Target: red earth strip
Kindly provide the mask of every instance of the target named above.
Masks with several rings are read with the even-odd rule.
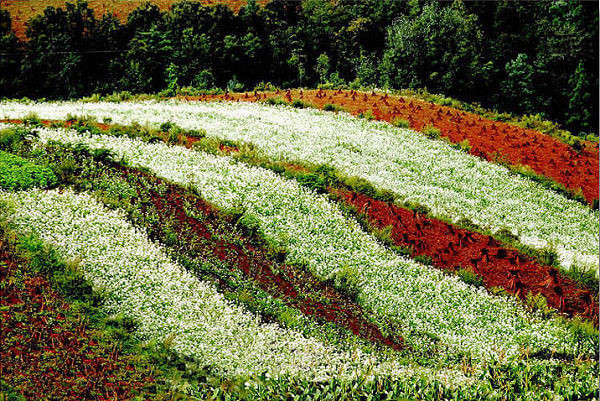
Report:
[[[548,177],[574,191],[581,189],[585,198],[591,205],[599,196],[599,171],[600,167],[598,145],[591,142],[582,141],[583,150],[579,153],[566,144],[552,137],[535,130],[522,128],[511,124],[490,120],[475,114],[412,98],[343,90],[289,90],[280,92],[240,93],[194,97],[183,97],[190,100],[211,100],[256,101],[276,97],[291,101],[299,99],[320,108],[329,103],[343,107],[347,111],[354,115],[371,110],[376,119],[390,122],[396,118],[406,119],[414,130],[422,131],[426,126],[431,125],[439,129],[442,135],[455,144],[468,139],[471,148],[470,153],[492,162],[500,161],[515,165],[527,165],[538,174]]]
[[[392,239],[397,246],[409,247],[413,249],[413,257],[419,255],[430,257],[434,266],[438,268],[455,272],[461,268],[468,269],[481,276],[486,288],[500,287],[524,300],[530,291],[533,295],[542,294],[548,301],[548,305],[570,316],[576,315],[590,319],[598,326],[598,306],[596,295],[560,273],[556,268],[541,265],[532,258],[513,249],[508,248],[490,236],[484,235],[455,227],[445,222],[427,217],[401,207],[346,190],[332,190],[332,192],[360,212],[366,213],[371,224],[380,229],[392,225]]]
[[[366,318],[367,312],[347,297],[341,294],[332,287],[320,281],[307,272],[272,260],[267,251],[259,246],[250,244],[247,238],[242,237],[233,230],[224,231],[218,211],[197,196],[189,194],[185,189],[135,169],[117,167],[124,176],[142,176],[157,186],[166,187],[166,191],[161,194],[153,191],[151,195],[151,201],[163,221],[175,221],[171,228],[178,234],[178,241],[193,245],[195,252],[211,254],[232,268],[238,268],[266,292],[283,300],[288,306],[299,309],[303,314],[314,317],[318,321],[332,322],[351,331],[356,335],[369,341],[398,350],[403,349],[403,341],[398,332],[385,337],[377,326]],[[187,209],[203,215],[204,219],[197,219],[189,216],[185,211]],[[215,232],[222,232],[218,240],[213,240]]]
[[[445,270],[456,271],[461,268],[470,269],[482,277],[486,288],[499,287],[524,299],[530,291],[533,295],[541,293],[548,301],[548,305],[570,316],[576,315],[591,319],[597,326],[599,314],[596,295],[583,288],[574,281],[565,277],[554,267],[540,265],[532,258],[507,247],[491,237],[467,230],[458,228],[441,220],[431,219],[395,205],[375,200],[360,194],[344,190],[330,189],[333,194],[341,197],[360,212],[366,212],[370,222],[378,228],[393,226],[392,236],[397,246],[411,247],[414,251],[412,256],[422,255],[431,257],[434,266]],[[270,290],[293,298],[298,296],[285,283],[280,281],[280,277],[269,268],[248,270],[245,263],[241,261],[240,266],[245,273],[261,283],[262,288],[267,290],[274,280],[278,284]],[[371,341],[383,343],[390,346],[400,348],[401,340],[395,345],[389,343],[389,338],[384,338],[376,327],[369,327],[366,334],[357,332],[362,326],[355,324],[351,318],[346,324],[356,335],[371,337]],[[297,300],[287,299],[288,305],[296,307],[308,314],[315,314]],[[208,205],[196,198],[195,202],[200,202],[196,207],[206,212],[210,216],[215,214]],[[268,267],[270,262],[258,251],[249,247],[251,256],[263,258],[263,267]],[[311,281],[310,277],[301,279],[288,272],[288,279],[294,280],[295,285],[302,285],[305,279]],[[235,259],[242,249],[232,244],[233,254],[229,262],[236,264]],[[179,141],[190,147],[195,138],[181,136]],[[183,222],[190,218],[180,209],[178,219]],[[182,199],[175,197],[170,204],[181,206]],[[303,168],[290,163],[286,168],[299,169]],[[176,192],[185,197],[178,187],[172,186]],[[22,123],[22,120],[4,120],[13,123]],[[328,289],[334,296],[340,296],[332,289]],[[306,288],[323,284],[315,282]],[[325,313],[327,321],[333,316]],[[107,125],[102,125],[101,129],[108,129]],[[257,276],[252,276],[252,272],[259,272]],[[136,171],[128,173],[145,174]],[[162,198],[156,195],[155,201]],[[165,210],[172,206],[164,205]],[[52,121],[43,121],[45,125]],[[227,253],[221,253],[222,258]]]
[[[138,370],[131,355],[122,354],[115,345],[100,339],[99,335],[82,321],[66,316],[69,306],[52,290],[46,279],[28,272],[15,275],[17,264],[5,250],[0,250],[0,300],[2,308],[2,323],[0,333],[0,377],[14,390],[32,400],[49,399],[73,401],[80,400],[127,400],[139,395],[139,390],[155,380],[147,372]]]

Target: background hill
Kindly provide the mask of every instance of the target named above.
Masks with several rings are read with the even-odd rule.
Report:
[[[82,2],[41,12],[45,5],[60,6],[60,2],[4,1],[2,3],[0,53],[0,95],[61,98],[117,91],[143,92],[176,91],[185,86],[203,90],[226,86],[230,91],[251,90],[262,82],[270,82],[281,87],[350,86],[354,87],[421,88],[500,110],[521,114],[535,114],[559,122],[577,134],[597,132],[598,107],[598,10],[595,2],[473,2],[371,1],[353,2],[314,0],[266,2],[258,4],[253,0],[171,2],[160,1],[143,4],[139,1]],[[29,27],[24,39],[23,24]]]

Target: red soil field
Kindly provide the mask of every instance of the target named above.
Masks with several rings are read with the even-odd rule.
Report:
[[[599,197],[599,171],[600,167],[598,145],[587,141],[582,141],[584,148],[579,153],[561,141],[537,131],[483,118],[475,114],[412,98],[343,90],[290,90],[284,91],[258,93],[254,92],[206,96],[187,99],[212,100],[230,100],[255,101],[278,96],[288,101],[299,99],[321,108],[328,103],[341,106],[354,115],[371,110],[376,119],[390,122],[396,118],[407,120],[413,129],[421,131],[429,124],[439,129],[442,135],[455,144],[467,139],[471,147],[470,153],[490,161],[500,161],[513,165],[525,165],[531,167],[536,173],[550,178],[572,190],[581,189],[585,198],[590,204]]]
[[[47,0],[43,1],[31,0],[0,0],[0,9],[4,10],[8,10],[12,18],[12,29],[20,39],[25,40],[26,24],[30,18],[43,13],[44,9],[49,6],[57,8],[65,8],[65,4],[67,0]],[[135,9],[149,0],[87,0],[88,6],[95,11],[96,18],[101,18],[101,16],[110,12],[116,16],[121,22],[126,22],[128,14]],[[247,4],[247,0],[192,0],[206,5],[225,4],[236,13]],[[151,3],[158,5],[162,11],[169,10],[171,6],[182,0],[152,0]],[[257,0],[258,5],[264,5],[268,0]]]
[[[548,305],[567,315],[588,318],[598,325],[599,311],[597,296],[562,274],[554,267],[541,265],[532,258],[506,246],[489,236],[456,227],[440,220],[432,219],[401,207],[346,190],[328,188],[332,194],[351,205],[359,212],[365,213],[372,224],[379,229],[392,225],[392,238],[396,245],[413,248],[412,256],[427,256],[431,258],[433,266],[455,272],[461,268],[468,269],[481,276],[486,288],[500,287],[524,300],[529,292],[533,295],[542,294],[548,301]],[[285,276],[274,272],[264,250],[248,246],[246,251],[234,243],[213,245],[222,250],[216,253],[226,259],[228,250],[233,250],[230,261],[234,266],[237,262],[247,276],[257,281],[264,290],[283,298],[288,305],[296,307],[307,314],[348,327],[357,335],[399,349],[402,343],[400,338],[395,344],[383,336],[377,327],[360,324],[346,311],[341,323],[330,311],[319,309],[330,305],[311,305],[306,303],[306,298],[297,299],[299,294],[313,290],[324,292],[329,297],[340,297],[333,288],[327,287],[311,276],[287,266],[279,267],[277,272],[285,271]],[[205,229],[202,225],[185,215],[182,204],[193,201],[197,208],[210,217],[217,213],[210,206],[197,197],[190,198],[177,186],[166,184],[171,188],[167,197],[156,196],[152,199],[165,215],[176,213],[181,225],[195,227],[193,231]],[[189,148],[198,139],[181,135],[178,141]],[[125,174],[139,174],[163,182],[143,172],[122,168]],[[221,151],[228,153],[237,152],[235,148],[221,146]],[[285,168],[303,170],[302,166],[287,164]],[[350,302],[349,309],[357,308],[359,316],[365,312]],[[23,120],[0,120],[4,122],[20,124]],[[258,265],[250,269],[246,257]],[[108,129],[109,125],[97,123],[101,129]],[[302,291],[289,290],[301,285]],[[54,121],[41,121],[47,126]],[[206,233],[199,236],[208,238]],[[187,241],[196,241],[192,237]],[[335,310],[342,310],[336,305]]]
[[[143,386],[155,380],[147,372],[139,371],[133,363],[133,357],[120,352],[117,345],[101,340],[95,331],[88,328],[83,320],[77,320],[66,315],[69,305],[60,299],[44,278],[19,269],[9,253],[3,248],[0,252],[0,298],[2,309],[2,322],[0,333],[0,377],[14,390],[33,400],[49,399],[72,400],[126,400],[138,395]]]
[[[379,229],[392,225],[392,238],[396,245],[413,248],[413,256],[421,255],[430,257],[434,266],[438,268],[455,272],[461,268],[468,269],[482,277],[485,288],[500,287],[524,300],[530,291],[533,295],[542,294],[548,301],[548,305],[570,316],[576,315],[590,319],[598,326],[598,309],[597,294],[583,288],[572,280],[563,276],[555,267],[543,266],[532,258],[513,249],[508,248],[491,237],[455,227],[443,221],[432,219],[401,207],[346,190],[331,190],[335,195],[354,207],[357,211],[365,213],[372,224]]]
[[[162,223],[170,221],[172,230],[178,234],[178,242],[188,244],[193,244],[195,253],[214,256],[232,269],[239,269],[262,289],[266,292],[284,301],[288,306],[296,308],[305,314],[323,322],[332,322],[341,327],[348,329],[358,336],[376,344],[384,345],[397,350],[402,349],[403,339],[396,333],[386,337],[376,325],[367,319],[367,312],[347,297],[341,294],[332,287],[318,280],[308,272],[279,262],[268,256],[268,251],[257,245],[252,245],[248,239],[237,234],[219,217],[219,212],[197,196],[191,195],[184,189],[148,174],[131,168],[116,167],[124,177],[138,176],[150,181],[154,187],[159,186],[167,189],[162,195],[151,190],[151,201],[158,212]],[[189,216],[186,210],[193,210],[195,215],[201,215],[205,218],[194,218]],[[219,240],[213,240],[216,234]],[[144,209],[143,213],[149,212]]]

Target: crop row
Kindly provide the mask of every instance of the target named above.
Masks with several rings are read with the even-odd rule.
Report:
[[[265,373],[272,376],[287,375],[325,379],[334,374],[341,377],[360,374],[371,368],[393,374],[394,366],[384,365],[370,366],[377,361],[357,350],[338,353],[314,340],[272,324],[262,324],[256,316],[229,302],[209,284],[198,280],[167,257],[161,248],[148,240],[144,233],[132,227],[120,213],[106,209],[89,196],[72,192],[30,190],[13,193],[2,193],[0,199],[8,206],[10,213],[5,216],[17,232],[34,235],[54,247],[65,259],[77,264],[87,280],[107,295],[104,307],[109,314],[128,316],[137,322],[137,334],[140,339],[157,339],[171,342],[173,349],[182,355],[196,358],[214,373],[234,377]]]
[[[581,141],[575,142],[571,147],[557,139],[531,129],[523,128],[500,121],[495,121],[467,112],[413,98],[382,94],[337,90],[287,90],[289,91],[256,93],[252,94],[242,93],[202,96],[201,100],[255,101],[269,99],[284,99],[290,103],[298,102],[328,109],[337,107],[357,115],[368,115],[369,111],[374,119],[397,123],[403,123],[417,131],[424,131],[429,127],[434,127],[440,130],[442,135],[453,143],[466,145],[470,153],[490,161],[499,161],[516,167],[527,166],[537,173],[555,180],[573,192],[581,191],[586,200],[591,204],[598,199],[598,179],[599,161],[597,145]]]
[[[87,323],[83,314],[73,312],[70,307],[51,287],[49,282],[38,272],[32,271],[32,266],[16,257],[13,244],[9,245],[3,229],[0,233],[0,263],[2,322],[0,333],[0,359],[3,385],[8,384],[29,399],[91,400],[130,399],[145,385],[151,384],[154,380],[147,367],[140,369],[133,355],[120,352],[118,348],[119,344],[106,338],[106,333],[93,329]]]
[[[232,159],[159,144],[149,144],[125,138],[80,135],[72,131],[39,129],[41,141],[58,141],[70,145],[83,144],[93,149],[108,149],[133,166],[147,168],[155,174],[177,183],[197,189],[205,199],[220,208],[242,210],[242,214],[254,218],[262,234],[280,246],[286,248],[289,262],[305,263],[323,278],[355,277],[360,289],[358,299],[363,305],[384,315],[399,319],[405,326],[404,335],[410,347],[425,351],[429,349],[438,357],[468,354],[476,358],[488,359],[499,354],[518,355],[521,349],[528,348],[533,352],[555,351],[572,354],[578,346],[572,335],[554,320],[547,321],[529,315],[515,301],[495,297],[431,268],[407,260],[386,249],[361,230],[356,222],[345,217],[333,203],[292,181],[287,180],[269,171],[236,163]]]
[[[430,140],[417,132],[393,127],[387,124],[354,119],[344,114],[332,114],[314,110],[300,110],[287,107],[271,107],[255,104],[171,102],[137,103],[50,103],[30,104],[6,103],[2,104],[4,114],[13,117],[22,117],[33,111],[45,118],[65,118],[70,114],[85,114],[126,124],[142,121],[157,126],[169,120],[186,129],[204,129],[209,137],[253,144],[258,152],[273,160],[329,165],[347,176],[355,176],[365,179],[379,189],[391,191],[399,203],[407,201],[425,205],[437,216],[446,217],[452,221],[467,219],[494,232],[503,229],[509,230],[525,244],[536,248],[555,247],[564,269],[572,265],[598,272],[597,239],[599,232],[597,223],[598,213],[574,201],[568,199],[530,180],[511,174],[508,169],[479,159],[452,148],[441,142]]]

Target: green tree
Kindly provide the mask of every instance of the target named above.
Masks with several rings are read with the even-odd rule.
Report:
[[[585,71],[583,62],[579,62],[577,68],[569,80],[569,84],[572,89],[571,95],[569,99],[569,105],[567,114],[565,118],[567,126],[572,126],[586,131],[587,133],[592,128],[591,123],[592,112],[591,91],[590,79]]]
[[[316,70],[319,76],[320,82],[324,84],[327,79],[327,75],[329,71],[330,66],[329,65],[329,58],[327,54],[323,53],[317,58],[316,66]]]
[[[403,16],[389,27],[386,47],[381,67],[381,78],[384,85],[397,88],[413,88],[426,87],[432,91],[461,96],[473,93],[482,78],[481,51],[482,35],[477,25],[475,16],[466,12],[463,2],[455,1],[450,7],[444,7],[437,3],[433,3],[424,7],[418,17],[411,19]]]
[[[162,89],[166,80],[166,69],[172,60],[173,52],[172,43],[166,31],[161,31],[157,26],[152,25],[148,31],[138,31],[129,44],[129,50],[126,54],[126,59],[130,62],[129,67],[125,73],[123,80],[123,85],[128,89],[137,92],[156,92]]]
[[[507,63],[505,68],[507,77],[502,84],[502,94],[509,109],[517,111],[524,114],[529,114],[534,112],[534,101],[533,78],[534,70],[526,54],[521,53],[513,60]]]
[[[21,50],[21,44],[15,35],[11,30],[11,17],[7,10],[0,10],[0,96],[14,96],[22,91],[20,76],[20,68],[23,57]]]

